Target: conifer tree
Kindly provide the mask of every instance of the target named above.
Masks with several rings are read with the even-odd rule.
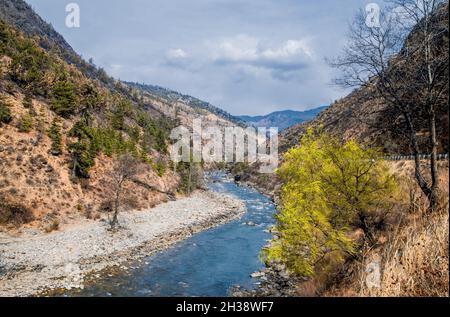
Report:
[[[57,114],[64,117],[67,117],[73,114],[76,110],[77,99],[73,85],[68,79],[67,73],[63,72],[53,88],[52,94],[53,96],[51,108]]]
[[[3,95],[0,95],[0,126],[4,123],[8,124],[9,123],[12,121],[12,117],[10,108]]]
[[[55,156],[62,154],[62,137],[61,130],[60,121],[58,117],[55,117],[53,120],[51,125],[48,131],[48,135],[51,140],[52,140],[51,150],[51,154]]]

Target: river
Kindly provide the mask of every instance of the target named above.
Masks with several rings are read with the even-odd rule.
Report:
[[[238,185],[224,173],[209,173],[206,178],[208,188],[214,191],[235,196],[246,203],[247,212],[241,219],[204,231],[178,243],[169,249],[154,254],[135,264],[130,264],[133,270],[102,278],[80,290],[66,293],[67,296],[229,296],[230,286],[239,285],[247,289],[253,289],[258,281],[250,275],[264,267],[259,256],[261,249],[272,236],[268,231],[274,222],[275,206],[268,197],[251,188]]]

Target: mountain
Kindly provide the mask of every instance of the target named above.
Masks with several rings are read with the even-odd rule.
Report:
[[[179,119],[185,119],[185,116],[196,117],[202,114],[205,118],[209,116],[220,118],[220,121],[224,121],[238,125],[245,125],[239,118],[232,115],[222,109],[215,106],[210,103],[188,95],[169,89],[154,85],[128,82],[123,82],[129,87],[136,90],[140,96],[140,98],[144,98],[149,102],[153,101],[154,107],[159,101],[160,105],[158,109],[167,115]],[[208,119],[211,121],[212,117]]]
[[[387,155],[410,155],[412,151],[408,134],[395,131],[392,126],[404,124],[404,121],[393,106],[377,95],[375,86],[376,78],[372,79],[368,84],[355,89],[348,95],[336,101],[322,111],[311,121],[298,123],[282,131],[279,138],[279,149],[280,157],[290,149],[299,145],[302,136],[308,128],[319,129],[344,141],[353,139],[365,145],[381,148]],[[449,121],[448,92],[448,67],[443,68],[439,78],[435,85],[447,85],[441,94],[442,100],[435,108],[436,118],[436,130],[439,153],[449,153]],[[247,167],[237,165],[232,168],[231,173],[237,174],[241,181],[246,181],[268,193],[277,195],[281,185],[281,181],[276,174],[267,177],[258,173],[258,165],[254,164]],[[434,40],[437,59],[445,58],[448,62],[448,2],[436,11],[431,21],[436,24],[433,26],[439,29],[438,35]],[[418,113],[414,113],[415,123],[418,128],[416,135],[422,153],[429,153],[429,139],[430,135],[426,128],[429,118],[429,114],[416,108]],[[410,96],[420,98],[421,94],[416,91],[411,92],[410,87],[402,87],[401,93]],[[410,45],[421,43],[416,39],[417,31],[413,30],[406,40],[405,47],[409,41],[417,42]],[[395,58],[400,59],[400,63],[408,58],[408,50],[403,49]],[[424,67],[420,60],[414,60],[411,67],[420,69]],[[415,76],[410,82],[410,86],[415,87],[414,82]]]
[[[37,44],[43,49],[47,51],[51,51],[67,63],[76,66],[82,73],[88,77],[98,80],[108,87],[111,91],[116,91],[118,87],[115,86],[115,80],[111,77],[102,69],[86,61],[77,53],[73,49],[67,42],[62,35],[57,32],[51,25],[42,19],[39,15],[35,13],[31,6],[22,0],[0,0],[0,20],[19,30],[29,37],[33,37],[37,40]]]
[[[299,111],[287,110],[274,112],[263,116],[247,116],[245,115],[237,117],[241,120],[252,126],[259,127],[278,127],[280,132],[296,124],[311,120],[315,118],[318,114],[327,108],[327,106],[322,106],[309,110],[303,111]]]
[[[121,82],[109,76],[103,69],[83,60],[57,32],[37,15],[28,4],[21,0],[0,0],[0,225],[17,226],[27,224],[47,230],[54,230],[59,224],[70,218],[83,217],[96,220],[104,213],[112,210],[114,191],[112,172],[118,162],[117,158],[124,154],[132,155],[139,164],[139,171],[125,187],[123,195],[128,209],[144,209],[171,199],[185,188],[187,167],[171,165],[168,151],[170,144],[169,133],[180,122],[189,124],[195,117],[223,125],[234,125],[232,116],[221,110],[197,99],[167,90],[167,94]],[[189,167],[190,186],[196,186],[196,174],[201,172],[199,167]]]
[[[377,78],[373,78],[367,84],[356,89],[347,96],[336,101],[310,122],[297,124],[285,130],[280,138],[280,151],[283,152],[298,144],[301,136],[308,127],[322,127],[324,131],[336,136],[343,140],[355,139],[365,144],[382,148],[386,153],[407,155],[412,153],[408,129],[401,111],[378,95],[376,87]],[[432,17],[431,22],[439,35],[433,38],[436,61],[446,61],[447,65],[441,67],[433,83],[434,87],[444,87],[438,96],[432,97],[439,101],[434,110],[436,117],[436,128],[439,153],[448,153],[449,149],[448,67],[449,42],[448,19],[448,2],[439,7]],[[403,95],[410,100],[410,107],[414,107],[414,124],[417,130],[416,137],[421,153],[429,153],[429,133],[427,127],[429,120],[429,114],[418,106],[423,104],[420,89],[425,89],[419,85],[423,80],[415,82],[415,78],[421,78],[416,73],[414,77],[403,78],[397,74],[397,70],[392,74],[388,68],[384,76],[395,76],[393,81],[398,85],[398,95]],[[411,58],[411,48],[420,47],[421,39],[421,34],[415,27],[408,35],[401,51],[393,59],[391,65],[406,63],[411,64],[412,69],[420,70],[427,69],[421,57]]]

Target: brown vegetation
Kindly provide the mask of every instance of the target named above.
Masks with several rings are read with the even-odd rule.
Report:
[[[393,164],[393,170],[396,170],[404,193],[408,193],[387,216],[383,230],[377,231],[377,243],[364,248],[359,256],[349,261],[332,279],[327,281],[328,287],[323,291],[322,296],[449,296],[449,207],[448,194],[449,190],[448,167],[448,162],[442,162],[439,167],[440,183],[439,207],[438,211],[432,214],[427,213],[427,199],[414,181],[414,168],[412,162],[400,162]],[[374,283],[370,279],[374,269],[379,270],[380,278],[380,284]]]
[[[31,222],[34,218],[32,211],[26,206],[17,201],[16,202],[14,198],[8,197],[4,194],[0,194],[0,225],[4,225],[6,224],[10,225],[17,226]]]

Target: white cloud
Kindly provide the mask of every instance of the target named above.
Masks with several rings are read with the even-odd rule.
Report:
[[[183,49],[179,48],[171,48],[173,49],[169,49],[166,54],[166,57],[170,59],[182,59],[187,57],[188,55]]]
[[[214,53],[214,58],[217,60],[227,60],[236,62],[240,62],[253,61],[258,59],[259,55],[258,48],[259,44],[259,40],[255,38],[245,35],[239,35],[233,38],[220,41],[217,48]]]
[[[212,55],[214,60],[220,63],[232,63],[251,64],[255,66],[266,68],[292,67],[297,68],[313,59],[313,53],[306,40],[298,40],[290,39],[278,45],[268,44],[254,37],[243,34],[230,38],[224,39],[212,47]]]
[[[293,57],[299,57],[303,56],[312,57],[312,52],[304,40],[287,40],[281,47],[277,48],[270,48],[261,52],[262,57],[269,59],[289,59]]]

